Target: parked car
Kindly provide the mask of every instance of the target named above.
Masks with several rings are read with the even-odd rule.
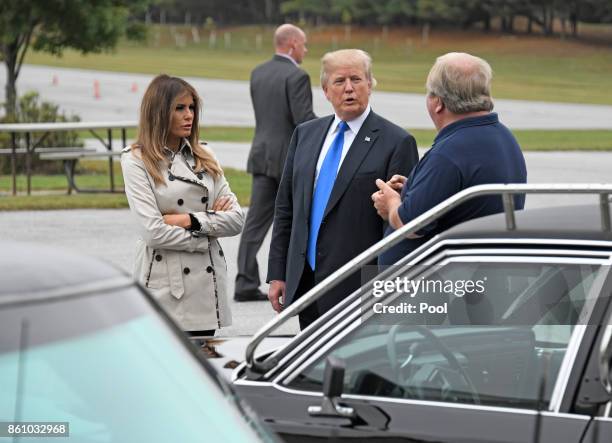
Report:
[[[230,387],[207,362],[198,358],[195,347],[190,344],[146,292],[120,271],[95,259],[49,247],[5,241],[0,244],[0,421],[21,423],[34,422],[68,423],[69,442],[252,442],[277,440],[237,398]],[[31,432],[46,429],[39,426],[29,428]],[[22,426],[20,433],[29,429]]]
[[[234,388],[285,441],[314,442],[325,438],[333,441],[496,442],[612,442],[612,372],[612,307],[609,299],[612,294],[612,239],[608,199],[612,186],[485,185],[466,190],[440,204],[355,259],[305,295],[257,334],[247,349],[246,362],[234,371]],[[254,355],[259,344],[275,328],[337,283],[408,233],[417,231],[467,199],[486,194],[499,194],[504,199],[505,213],[465,222],[437,236],[389,269],[363,272],[365,285],[277,351]],[[548,208],[513,212],[513,193],[593,193],[601,203],[583,206]],[[422,286],[411,295],[392,284],[381,294],[382,282],[398,282],[420,282]],[[484,291],[458,292],[469,281],[482,284]],[[434,282],[450,282],[450,293]],[[417,303],[416,312],[407,312],[413,300]],[[419,311],[421,302],[435,308]],[[425,291],[431,281],[433,290]]]

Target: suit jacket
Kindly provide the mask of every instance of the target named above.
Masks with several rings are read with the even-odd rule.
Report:
[[[255,114],[256,125],[254,137],[247,165],[247,171],[253,174],[262,174],[280,180],[287,152],[287,148],[293,131],[298,124],[315,118],[312,108],[312,93],[309,75],[285,57],[275,55],[271,60],[256,67],[251,74],[250,91]]]
[[[317,262],[315,272],[315,284],[319,282],[367,248],[383,238],[386,223],[378,216],[371,200],[371,194],[378,190],[375,181],[378,177],[387,181],[394,174],[408,175],[419,159],[415,139],[404,130],[371,111],[362,126],[339,169],[324,215],[317,241]],[[313,185],[317,160],[328,130],[333,120],[333,115],[302,123],[294,130],[276,201],[272,239],[270,249],[267,280],[284,280],[286,284],[285,306],[289,304],[299,296],[296,291],[305,266]],[[357,271],[353,276],[326,294],[318,303],[320,313],[328,310],[360,286],[360,275]]]

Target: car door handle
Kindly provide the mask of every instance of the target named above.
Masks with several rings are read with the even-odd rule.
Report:
[[[356,416],[354,408],[340,405],[336,398],[324,397],[321,405],[309,406],[308,409],[308,414],[312,416],[325,417],[332,417],[353,418]]]

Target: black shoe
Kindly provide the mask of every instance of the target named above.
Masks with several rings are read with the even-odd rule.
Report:
[[[259,301],[267,301],[268,299],[267,294],[257,289],[249,291],[237,292],[234,295],[234,299],[236,302]]]

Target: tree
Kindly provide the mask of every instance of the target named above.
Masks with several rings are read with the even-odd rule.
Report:
[[[2,7],[0,11],[0,58],[5,63],[7,71],[6,94],[6,109],[8,118],[15,115],[17,95],[16,84],[26,53],[30,48],[60,56],[65,48],[73,48],[83,53],[100,52],[114,48],[121,36],[142,37],[144,28],[130,21],[131,14],[143,12],[151,0],[2,0]]]

